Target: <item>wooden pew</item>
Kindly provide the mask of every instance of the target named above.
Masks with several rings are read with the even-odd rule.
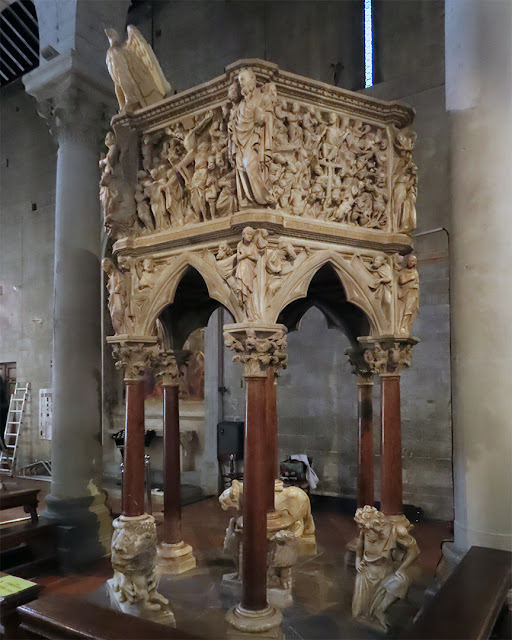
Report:
[[[37,524],[38,518],[37,510],[39,489],[24,489],[20,490],[6,490],[0,491],[0,510],[10,509],[18,507],[23,507],[25,512],[30,514],[32,524]]]
[[[182,631],[96,605],[75,597],[58,594],[50,594],[17,608],[18,617],[20,622],[18,637],[25,639],[33,638],[46,639],[117,640],[198,640],[198,638]]]
[[[512,553],[484,547],[473,546],[465,556],[436,594],[420,613],[415,620],[399,637],[405,640],[481,640],[489,637],[506,600],[508,591],[512,584]]]

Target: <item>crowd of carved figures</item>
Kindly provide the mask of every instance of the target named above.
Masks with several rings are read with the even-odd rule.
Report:
[[[379,126],[351,117],[278,97],[275,83],[269,82],[258,88],[254,73],[249,69],[243,69],[229,89],[227,102],[223,106],[177,121],[160,130],[142,135],[138,176],[134,193],[127,188],[119,171],[119,154],[114,135],[110,132],[105,140],[109,151],[102,161],[101,195],[107,227],[115,220],[114,235],[150,233],[228,216],[247,206],[265,206],[282,210],[289,214],[375,229],[411,232],[416,225],[416,168],[411,158],[416,135],[409,131]]]
[[[201,253],[201,260],[225,282],[235,297],[245,321],[259,322],[268,320],[275,296],[288,278],[315,253],[308,245],[294,244],[286,238],[269,241],[268,230],[245,227],[242,233],[242,238],[234,248],[226,242],[221,242],[217,249]],[[415,256],[411,254],[404,257],[399,254],[387,255],[382,253],[369,257],[353,254],[345,256],[361,284],[365,284],[384,320],[391,322],[394,307],[394,334],[407,337],[417,314],[419,302],[419,280]],[[103,267],[108,277],[109,307],[114,331],[118,334],[129,334],[138,331],[138,323],[144,316],[144,307],[149,302],[165,264],[154,259],[119,256],[116,265],[111,258],[104,258]]]

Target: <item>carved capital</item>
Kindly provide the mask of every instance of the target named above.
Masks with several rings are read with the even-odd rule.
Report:
[[[399,375],[404,368],[408,368],[411,364],[412,358],[412,347],[419,341],[411,338],[407,339],[396,339],[392,337],[374,338],[376,339],[360,338],[359,340],[364,348],[364,358],[372,373],[382,375]]]
[[[286,366],[286,329],[284,325],[231,324],[224,327],[225,344],[236,353],[232,359],[243,364],[245,377],[265,377],[267,373],[267,367],[272,366],[277,368]]]
[[[348,357],[352,369],[352,373],[357,376],[358,384],[365,384],[372,385],[374,372],[372,370],[371,366],[365,358],[365,350],[361,348],[350,348],[345,353]]]
[[[173,351],[165,351],[157,353],[152,359],[152,367],[155,371],[155,375],[162,380],[163,386],[179,386],[180,380],[180,371],[178,361],[176,355]]]
[[[142,380],[146,369],[151,368],[158,348],[156,344],[149,342],[132,340],[128,341],[113,342],[112,346],[116,369],[123,369],[124,373],[124,379],[127,381],[137,381]]]
[[[24,77],[25,90],[37,100],[37,110],[40,116],[47,120],[51,132],[59,144],[66,141],[97,147],[108,126],[110,115],[114,112],[115,106],[111,89],[103,84],[103,79],[92,73],[88,65],[74,50],[68,54],[60,56],[49,63],[31,72]]]

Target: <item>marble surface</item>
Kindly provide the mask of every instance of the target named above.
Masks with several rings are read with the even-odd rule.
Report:
[[[356,623],[351,616],[351,602],[355,571],[354,567],[345,567],[343,561],[344,549],[327,553],[321,547],[316,557],[302,559],[294,569],[293,605],[283,609],[283,630],[287,640],[333,640],[341,638],[362,639],[374,639],[385,638],[386,634]],[[177,628],[207,638],[224,638],[226,633],[225,613],[239,601],[239,594],[221,585],[221,576],[232,570],[232,564],[223,554],[221,549],[210,549],[197,553],[198,565],[196,569],[182,576],[164,577],[158,590],[170,600],[176,617]],[[389,616],[393,636],[412,619],[419,608],[427,576],[419,572],[406,601],[400,601],[390,607]],[[109,606],[105,588],[101,586],[98,590],[86,597],[100,606]]]

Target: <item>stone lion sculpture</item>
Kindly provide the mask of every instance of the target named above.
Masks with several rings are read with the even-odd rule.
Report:
[[[275,508],[276,512],[285,514],[294,522],[293,529],[295,536],[298,538],[314,537],[315,531],[315,524],[311,512],[311,507],[308,495],[301,489],[297,487],[284,487],[282,481],[276,481],[275,486]],[[242,510],[243,504],[243,483],[233,479],[232,485],[222,493],[219,499],[221,506],[225,511],[231,508],[238,510]]]
[[[156,530],[153,523],[142,522],[125,522],[119,518],[113,522],[114,531],[112,541],[111,555],[114,574],[112,586],[117,598],[120,603],[124,602],[140,607],[142,611],[160,613],[174,621],[174,617],[170,609],[168,600],[157,591],[159,578],[156,572]]]

